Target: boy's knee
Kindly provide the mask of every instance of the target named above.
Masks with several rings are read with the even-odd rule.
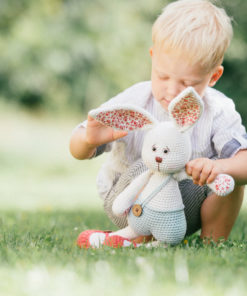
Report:
[[[235,187],[232,193],[238,195],[236,196],[242,197],[244,196],[245,186],[243,185],[235,185]]]
[[[227,202],[227,200],[231,200],[237,202],[237,201],[241,203],[242,203],[244,197],[245,187],[244,185],[235,185],[235,188],[234,189],[227,197],[220,197],[223,198],[223,202],[224,200],[224,198],[225,198]]]

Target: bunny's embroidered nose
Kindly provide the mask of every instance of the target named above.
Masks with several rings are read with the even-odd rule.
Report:
[[[156,162],[161,163],[162,162],[162,158],[160,157],[155,157]]]

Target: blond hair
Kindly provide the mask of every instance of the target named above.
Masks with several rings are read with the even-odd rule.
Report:
[[[192,64],[200,63],[209,72],[222,63],[225,52],[229,46],[232,38],[233,33],[231,19],[226,13],[224,9],[216,6],[209,1],[205,0],[180,0],[171,3],[166,6],[161,14],[154,23],[152,30],[152,38],[154,46],[158,46],[165,51],[175,51],[179,50],[179,53],[184,52],[188,57],[188,61]]]

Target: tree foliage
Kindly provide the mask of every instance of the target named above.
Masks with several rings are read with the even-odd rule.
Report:
[[[151,44],[151,25],[168,1],[156,0],[152,1],[134,0],[110,0],[106,1],[98,0],[1,0],[0,5],[0,95],[2,99],[12,100],[24,106],[56,109],[69,108],[79,108],[86,110],[99,104],[134,83],[143,80],[150,80],[150,61],[148,50]],[[246,33],[247,23],[245,14],[247,7],[246,0],[227,0],[222,4],[234,18],[235,37],[224,62],[225,74],[217,86],[236,101],[237,108],[247,119],[247,112],[244,99],[247,91],[246,57],[247,37]]]

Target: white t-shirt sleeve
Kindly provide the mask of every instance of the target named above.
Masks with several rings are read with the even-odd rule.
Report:
[[[216,111],[214,115],[214,122],[212,134],[212,142],[219,158],[228,158],[236,154],[240,150],[247,149],[247,143],[246,132],[245,128],[242,124],[241,118],[239,114],[235,109],[235,106],[232,100],[226,98],[224,101],[224,105]]]

